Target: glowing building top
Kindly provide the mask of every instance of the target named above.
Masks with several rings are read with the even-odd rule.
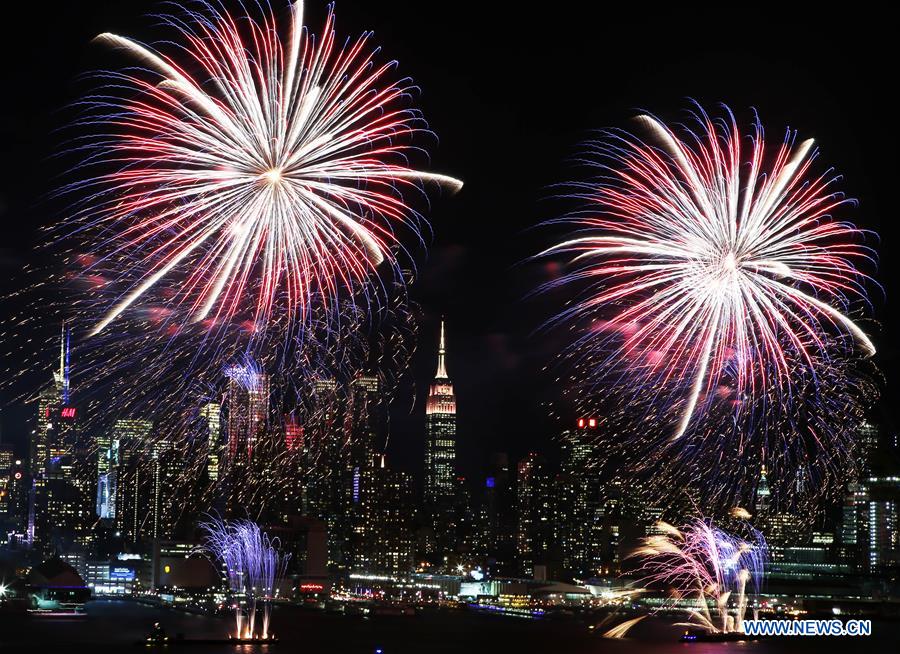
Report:
[[[59,370],[53,373],[53,377],[56,391],[63,406],[69,403],[69,377],[70,355],[70,332],[67,324],[63,322],[60,335]]]
[[[438,355],[438,361],[436,375],[434,381],[430,387],[426,407],[426,415],[439,414],[455,415],[456,407],[453,385],[448,376],[446,368],[446,350],[444,321],[442,319]]]
[[[454,507],[453,503],[456,475],[455,463],[456,455],[456,403],[453,386],[446,372],[446,349],[444,324],[442,320],[436,376],[430,387],[426,404],[425,427],[425,461],[424,496],[427,515],[435,534],[435,553],[449,551],[454,522]]]
[[[436,375],[436,379],[449,379],[446,370],[445,354],[446,356],[445,337],[445,326],[442,318],[438,354],[438,362]]]

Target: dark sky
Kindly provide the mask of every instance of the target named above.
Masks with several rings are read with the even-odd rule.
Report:
[[[786,124],[817,140],[825,159],[845,175],[844,190],[862,201],[852,220],[881,234],[879,278],[889,299],[897,289],[896,224],[896,136],[893,95],[896,79],[896,37],[891,22],[864,14],[860,4],[843,5],[840,11],[792,12],[786,5],[747,5],[742,14],[729,15],[723,8],[655,11],[650,3],[513,3],[340,0],[337,5],[338,31],[347,36],[372,28],[387,57],[399,59],[401,74],[412,76],[421,87],[420,106],[440,141],[432,150],[432,169],[463,178],[466,186],[456,198],[436,198],[430,216],[435,238],[412,293],[425,314],[414,374],[420,389],[416,407],[402,398],[395,408],[391,456],[403,467],[418,471],[421,459],[422,398],[434,366],[438,316],[448,317],[449,368],[458,392],[460,448],[464,471],[477,472],[488,452],[501,448],[520,456],[527,448],[544,447],[559,427],[548,418],[542,403],[558,391],[539,370],[554,359],[555,341],[530,335],[553,306],[523,297],[541,278],[540,267],[516,265],[548,243],[549,234],[526,229],[560,212],[548,186],[579,174],[566,161],[596,128],[625,126],[639,108],[668,119],[682,118],[689,96],[708,106],[725,101],[746,121],[749,107],[757,107],[771,136],[779,139]],[[53,188],[51,156],[61,145],[52,131],[65,121],[64,107],[86,88],[77,76],[98,67],[99,56],[89,39],[105,30],[148,39],[149,13],[160,7],[151,1],[30,3],[4,8],[0,111],[0,198],[2,289],[8,291],[37,238],[37,228],[55,217],[39,198]],[[897,352],[890,336],[897,323],[878,289],[871,293],[880,326],[872,326],[888,381],[885,397],[895,398]],[[308,25],[318,32],[325,3],[310,2]],[[7,434],[22,433],[14,411],[7,411],[3,426]]]

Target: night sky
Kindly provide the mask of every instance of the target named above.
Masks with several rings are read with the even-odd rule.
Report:
[[[878,278],[885,290],[870,289],[878,324],[869,324],[887,380],[882,421],[887,430],[894,430],[893,390],[898,378],[891,298],[897,293],[896,210],[890,199],[897,192],[893,93],[896,85],[896,36],[892,22],[862,15],[853,3],[825,15],[792,14],[785,2],[771,7],[750,5],[739,15],[697,10],[655,14],[649,3],[630,3],[611,10],[608,3],[543,3],[527,10],[528,3],[440,2],[370,2],[343,0],[337,4],[338,32],[349,37],[371,28],[386,57],[399,59],[401,74],[411,76],[422,89],[419,104],[440,141],[432,147],[431,170],[463,178],[466,186],[457,197],[435,196],[429,217],[434,233],[429,253],[419,252],[419,277],[411,292],[422,311],[419,349],[410,378],[419,388],[414,407],[406,393],[394,404],[390,456],[397,465],[418,473],[421,466],[423,398],[434,369],[438,318],[445,313],[448,323],[449,370],[458,394],[460,464],[464,473],[477,474],[490,451],[504,450],[516,457],[531,448],[545,449],[561,427],[547,416],[545,405],[558,391],[542,368],[552,363],[561,341],[532,333],[553,311],[554,299],[530,300],[524,296],[548,274],[543,266],[522,262],[551,242],[553,233],[531,227],[569,208],[552,198],[551,186],[582,174],[568,161],[595,129],[627,126],[639,108],[669,120],[681,119],[691,97],[713,110],[716,102],[727,102],[746,126],[752,106],[758,109],[771,139],[780,139],[787,124],[818,141],[824,160],[846,176],[842,188],[862,202],[850,219],[881,234]],[[108,54],[89,40],[104,30],[150,41],[154,2],[19,2],[18,18],[5,9],[2,51],[0,218],[0,291],[14,289],[21,266],[34,259],[39,227],[59,218],[57,207],[41,199],[53,189],[57,165],[50,158],[62,147],[57,130],[69,119],[65,107],[91,86],[78,76],[111,64]],[[4,439],[24,444],[19,410],[4,409]],[[307,2],[307,24],[317,33],[323,21],[325,3]]]

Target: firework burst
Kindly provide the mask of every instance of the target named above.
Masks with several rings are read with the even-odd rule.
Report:
[[[829,171],[817,173],[812,169],[818,153],[810,139],[798,143],[792,131],[776,146],[767,145],[759,120],[745,140],[731,111],[715,119],[698,107],[691,125],[673,128],[648,115],[637,120],[649,135],[646,140],[625,132],[609,132],[603,141],[591,145],[587,158],[598,174],[595,179],[576,186],[574,195],[588,206],[560,222],[574,225],[578,233],[543,253],[572,256],[573,270],[550,286],[579,284],[586,291],[555,319],[582,331],[571,351],[588,402],[601,386],[619,398],[621,412],[642,423],[642,438],[652,441],[654,450],[694,456],[705,447],[714,447],[719,460],[737,457],[742,468],[753,461],[755,475],[766,457],[778,457],[795,450],[786,467],[810,467],[810,452],[822,453],[829,466],[847,439],[835,430],[854,426],[859,410],[849,397],[860,384],[848,374],[853,362],[873,355],[875,347],[850,314],[854,301],[864,303],[867,278],[860,267],[874,258],[857,228],[837,217],[853,204],[836,188],[839,178]],[[833,409],[853,416],[828,425]],[[816,410],[829,418],[817,419]]]
[[[305,430],[307,445],[322,441],[319,416],[344,403],[354,380],[363,374],[377,376],[387,403],[411,357],[415,328],[406,286],[413,277],[415,251],[423,245],[424,218],[417,209],[438,186],[455,190],[460,182],[415,168],[431,133],[413,103],[416,87],[395,75],[395,62],[383,63],[370,33],[346,42],[337,36],[331,7],[319,39],[303,26],[303,3],[249,3],[229,15],[219,3],[189,2],[158,22],[164,38],[154,47],[108,33],[97,38],[117,60],[134,66],[90,77],[99,84],[81,102],[66,154],[78,161],[58,198],[71,208],[51,233],[52,264],[33,273],[0,327],[0,338],[9,366],[0,385],[21,397],[33,396],[34,382],[21,371],[51,370],[60,322],[72,333],[72,402],[79,404],[80,429],[92,438],[110,434],[119,418],[141,419],[154,424],[147,440],[164,440],[179,452],[179,496],[191,500],[173,504],[185,517],[208,508],[226,485],[241,491],[238,504],[260,510],[318,466],[315,448],[285,447],[286,422]],[[233,430],[228,421],[232,396],[248,392],[262,394],[257,411]],[[237,373],[251,360],[254,378],[266,380],[265,392],[238,387],[249,379]],[[237,454],[254,460],[231,466],[226,457]],[[334,382],[334,393],[315,392],[321,382]]]
[[[710,521],[697,519],[680,529],[661,521],[655,526],[658,534],[646,538],[643,545],[632,555],[642,560],[641,572],[646,584],[671,588],[674,600],[681,602],[688,600],[694,604],[687,610],[693,620],[709,631],[718,632],[742,631],[742,625],[751,595],[758,594],[763,578],[767,550],[765,540],[759,532],[747,526],[748,539],[736,537],[714,526]]]
[[[394,63],[376,63],[370,33],[341,45],[335,33],[331,8],[319,40],[303,26],[303,2],[290,5],[290,23],[283,40],[272,12],[260,20],[223,14],[208,3],[195,3],[201,10],[166,18],[179,36],[164,52],[118,35],[103,33],[96,40],[128,53],[141,68],[112,74],[106,91],[86,99],[91,123],[106,126],[106,135],[91,137],[89,167],[101,172],[68,189],[91,197],[79,216],[98,237],[95,267],[114,259],[123,290],[89,331],[95,336],[143,300],[163,281],[168,281],[169,305],[183,321],[216,323],[247,314],[259,330],[265,329],[275,314],[305,322],[317,304],[336,311],[339,292],[365,289],[381,263],[398,270],[396,227],[406,228],[418,236],[419,216],[405,202],[402,191],[428,181],[456,190],[462,183],[452,178],[409,168],[410,138],[427,129],[418,112],[403,106],[413,89],[409,81],[393,81]]]

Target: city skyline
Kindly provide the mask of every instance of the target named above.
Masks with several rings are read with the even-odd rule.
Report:
[[[883,118],[894,68],[889,28],[862,11],[812,17],[780,7],[777,23],[731,22],[695,8],[550,7],[534,13],[513,5],[329,2],[128,3],[88,0],[45,19],[37,7],[17,7],[42,34],[19,30],[0,42],[4,88],[17,91],[0,108],[0,476],[0,640],[29,647],[12,621],[113,616],[95,638],[156,646],[184,640],[220,648],[298,640],[301,624],[319,624],[328,651],[344,639],[377,654],[506,618],[518,652],[552,634],[574,653],[624,638],[622,652],[654,642],[747,641],[758,624],[830,624],[890,639],[900,604],[900,331],[900,266],[894,252],[892,135]],[[196,626],[168,633],[184,611],[197,616]],[[846,35],[866,29],[864,44],[848,49]],[[62,632],[33,629],[36,643]],[[433,650],[461,648],[451,635]],[[146,631],[146,616],[171,610]]]
[[[849,194],[861,199],[858,222],[881,233],[883,253],[889,251],[894,237],[888,216],[886,148],[858,134],[857,127],[882,104],[868,85],[859,94],[845,93],[837,82],[858,69],[877,74],[866,62],[881,61],[877,42],[824,68],[811,44],[813,31],[791,44],[789,69],[777,65],[784,57],[762,54],[771,65],[761,65],[735,45],[726,56],[695,66],[704,44],[698,43],[675,59],[666,57],[658,71],[659,49],[649,38],[644,51],[618,56],[620,40],[603,11],[578,7],[571,16],[548,16],[580,36],[592,25],[602,25],[604,39],[555,39],[556,58],[542,61],[522,48],[526,63],[492,85],[456,71],[463,68],[442,60],[412,23],[407,3],[390,3],[374,15],[359,7],[338,8],[350,33],[369,26],[384,34],[403,33],[391,46],[403,69],[426,87],[421,99],[433,130],[442,138],[434,162],[466,179],[468,185],[460,196],[436,204],[431,219],[435,237],[430,257],[422,259],[412,294],[421,307],[420,333],[433,333],[441,314],[448,317],[451,337],[457,342],[455,373],[461,388],[460,463],[477,469],[493,450],[529,450],[568,421],[551,414],[554,371],[543,372],[561,342],[554,337],[536,338],[531,334],[552,312],[552,301],[525,298],[536,280],[545,280],[548,270],[522,262],[552,240],[551,235],[524,229],[559,212],[549,185],[571,178],[567,161],[595,127],[627,124],[639,107],[675,116],[688,95],[709,104],[725,100],[745,117],[756,106],[771,126],[788,124],[818,139],[827,157],[845,177]],[[141,22],[140,10],[100,2],[80,5],[65,30],[49,39],[55,50],[45,52],[27,42],[4,45],[43,71],[35,77],[57,80],[36,86],[34,95],[4,109],[8,124],[27,124],[35,127],[8,134],[14,162],[5,178],[14,181],[2,189],[5,220],[13,218],[3,259],[13,271],[40,253],[28,254],[40,237],[38,227],[60,212],[60,206],[38,200],[52,189],[47,180],[59,169],[46,159],[56,146],[49,132],[69,119],[59,111],[84,88],[75,78],[84,71],[111,66],[111,59],[88,44],[95,34],[109,29],[126,33]],[[407,402],[396,402],[392,419],[394,458],[405,471],[417,472],[421,411]],[[880,326],[872,324],[880,362],[890,384],[897,357],[892,341],[893,305],[874,290],[872,300]],[[527,34],[534,18],[493,8],[476,24],[467,24],[464,11],[434,36],[448,46],[455,30],[466,28],[483,37],[501,18]],[[421,407],[430,381],[433,355],[423,339],[404,383]],[[496,152],[520,152],[510,166],[486,166],[477,155],[477,145],[499,139]],[[528,70],[541,71],[553,91],[523,103],[513,101],[527,87]],[[25,443],[11,395],[4,392],[6,441]],[[458,121],[447,111],[455,85],[433,83],[445,75],[462,85],[466,118]],[[616,62],[605,73],[611,77],[602,92],[585,86],[600,58]],[[522,116],[502,129],[494,129],[471,116],[483,111],[490,115]],[[878,277],[890,298],[895,277],[892,258],[883,256]],[[520,48],[513,39],[481,38],[489,53],[502,53],[506,47]],[[892,430],[898,422],[890,401],[880,403],[880,421]],[[10,70],[9,88],[30,88],[19,70]],[[483,56],[460,52],[468,69],[478,70]],[[520,189],[502,199],[490,191],[494,180],[498,187]],[[38,141],[21,141],[21,133],[44,134]],[[308,10],[317,22],[323,8],[310,5]],[[36,177],[23,174],[28,167],[47,172]],[[12,274],[1,289],[11,290]],[[461,125],[476,125],[471,135]]]

